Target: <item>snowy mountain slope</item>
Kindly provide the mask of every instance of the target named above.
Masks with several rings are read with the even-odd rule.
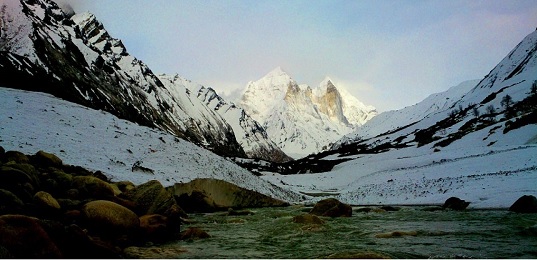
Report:
[[[379,114],[358,128],[352,133],[345,136],[337,142],[348,142],[355,140],[374,137],[375,136],[395,129],[398,127],[405,126],[416,122],[428,116],[432,116],[436,113],[445,113],[445,111],[450,109],[469,91],[479,83],[479,80],[469,80],[471,81],[466,81],[443,92],[432,94],[422,101],[414,105],[406,107],[402,109],[384,112]]]
[[[221,97],[211,88],[207,88],[199,84],[194,83],[177,75],[163,75],[157,75],[166,88],[183,88],[194,94],[208,107],[213,109],[232,127],[236,139],[244,150],[248,158],[255,158],[277,162],[283,162],[291,160],[268,136],[265,130],[242,109],[234,104],[227,102]]]
[[[486,76],[474,87],[469,83],[430,97],[423,102],[399,111],[391,111],[377,117],[393,118],[406,125],[388,125],[381,120],[371,120],[363,126],[368,130],[358,139],[348,138],[328,151],[311,158],[309,165],[321,164],[324,160],[348,160],[331,167],[330,171],[313,174],[285,175],[266,172],[264,178],[280,186],[308,193],[330,193],[343,200],[355,204],[441,204],[449,197],[456,196],[471,202],[470,207],[508,207],[522,195],[537,194],[537,108],[537,30],[526,37]],[[400,119],[395,116],[406,111],[412,116]]]
[[[300,157],[323,150],[330,143],[337,140],[342,136],[374,116],[376,112],[373,107],[364,105],[345,91],[335,86],[330,79],[324,80],[318,88],[313,89],[306,85],[300,85],[279,67],[255,82],[249,82],[240,100],[241,107],[265,128],[270,138],[287,154],[294,157]]]
[[[181,137],[212,150],[219,154],[229,156],[245,156],[243,149],[238,143],[231,127],[221,116],[201,102],[196,96],[191,97],[185,88],[166,88],[158,78],[145,64],[128,53],[120,40],[111,37],[94,15],[85,13],[68,16],[53,2],[47,0],[25,1],[7,0],[8,14],[22,25],[15,48],[1,50],[0,67],[3,76],[0,81],[5,86],[49,93],[61,98],[90,107],[107,111],[119,117],[144,125],[158,128]]]
[[[213,178],[228,181],[248,189],[255,190],[267,195],[288,201],[299,201],[302,196],[275,186],[257,177],[233,163],[209,151],[163,131],[142,126],[116,117],[107,112],[95,110],[59,99],[47,94],[4,88],[0,88],[0,145],[7,150],[16,150],[31,154],[43,150],[54,153],[61,157],[66,164],[79,165],[94,171],[99,170],[114,180],[129,180],[137,185],[157,178],[166,187],[175,183],[188,182],[196,178]]]

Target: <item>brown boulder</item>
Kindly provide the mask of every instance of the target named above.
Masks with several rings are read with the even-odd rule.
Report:
[[[21,213],[24,207],[24,202],[14,194],[10,191],[2,189],[0,189],[0,215],[4,214],[8,214]]]
[[[7,249],[14,258],[62,258],[62,254],[56,245],[51,239],[40,223],[39,219],[21,215],[4,215],[0,217],[0,245]]]
[[[160,182],[156,180],[153,180],[140,185],[121,194],[123,197],[136,203],[137,209],[137,213],[140,215],[160,214],[168,218],[168,226],[172,231],[172,233],[179,232],[180,224],[180,217],[187,217],[186,213],[178,205],[172,194],[165,189]]]
[[[112,187],[106,182],[98,178],[91,176],[75,176],[72,180],[72,187],[79,191],[80,196],[84,197],[97,198],[108,198],[114,196],[114,191]]]
[[[50,194],[44,191],[38,191],[34,196],[34,201],[38,207],[49,210],[58,210],[61,208],[60,205],[56,199]]]
[[[89,226],[93,228],[99,232],[97,233],[114,235],[119,234],[128,234],[137,231],[140,225],[139,217],[133,212],[127,208],[113,202],[104,200],[97,200],[86,203],[81,210],[82,215],[86,220]]]
[[[36,165],[38,165],[44,168],[49,167],[60,167],[64,164],[60,158],[53,154],[42,151],[38,151],[33,157],[32,155],[32,163]]]
[[[0,166],[0,188],[10,191],[16,195],[24,201],[28,201],[32,199],[33,195],[35,192],[35,187],[39,187],[39,178],[38,180],[37,172],[34,167],[28,164],[18,164],[11,162],[10,163]]]
[[[222,210],[226,210],[229,208],[245,208],[268,207],[287,206],[288,203],[278,200],[257,192],[243,188],[231,183],[222,180],[203,178],[196,179],[188,183],[180,183],[176,184],[170,188],[175,196],[178,197],[178,201],[183,209],[193,212],[212,212]]]
[[[335,217],[352,217],[352,207],[337,200],[338,199],[330,198],[326,199],[320,201],[316,203],[310,213],[316,215],[320,216]]]
[[[303,224],[323,224],[326,222],[318,217],[318,216],[310,214],[303,214],[301,215],[300,215],[293,217],[293,222]]]
[[[20,152],[16,151],[8,151],[4,153],[3,160],[4,162],[8,162],[12,161],[16,163],[24,163],[28,164],[30,161],[28,157],[24,154]]]
[[[39,182],[38,174],[34,167],[30,164],[8,163],[0,167],[0,179],[3,183],[16,184],[29,183],[34,186],[38,186]]]
[[[181,233],[180,239],[182,240],[186,240],[188,239],[190,240],[195,239],[199,239],[210,238],[211,236],[206,232],[199,228],[193,227],[191,227]]]
[[[170,229],[167,228],[168,219],[164,216],[157,214],[150,215],[144,215],[139,218],[141,231],[144,237],[149,240],[153,241],[158,240],[164,240],[172,236],[170,233]]]
[[[119,181],[121,182],[116,182],[115,184],[121,192],[126,192],[131,190],[135,188],[135,186],[132,182],[128,181]]]
[[[382,233],[376,234],[375,237],[378,238],[396,238],[406,236],[417,236],[417,232],[415,231],[393,231],[395,232]]]

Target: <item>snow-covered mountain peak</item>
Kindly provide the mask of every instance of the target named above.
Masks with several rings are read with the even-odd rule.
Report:
[[[279,66],[277,67],[265,75],[264,78],[271,78],[276,77],[285,76],[289,77],[289,75]]]
[[[325,146],[341,137],[376,114],[375,109],[360,102],[349,93],[337,87],[328,76],[322,81],[318,87],[312,88],[305,84],[299,84],[279,67],[258,80],[248,83],[240,102],[245,111],[262,124],[273,141],[287,154],[297,157],[321,151]]]
[[[314,92],[316,95],[317,96],[322,96],[331,91],[336,91],[340,90],[336,87],[332,80],[327,76],[326,76],[323,81],[319,84],[319,87],[314,90]]]

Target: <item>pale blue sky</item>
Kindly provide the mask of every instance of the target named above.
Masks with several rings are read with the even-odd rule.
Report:
[[[147,63],[155,73],[176,73],[191,80],[229,94],[234,90],[243,89],[249,81],[257,80],[279,65],[297,81],[315,87],[328,75],[337,85],[341,85],[363,102],[374,106],[381,111],[401,108],[420,101],[430,94],[443,91],[465,80],[482,78],[517,44],[537,27],[537,1],[502,0],[424,1],[383,0],[377,1],[292,1],[282,0],[260,1],[174,1],[108,0],[69,1],[76,12],[88,11],[96,15],[113,37],[121,39],[131,54]]]

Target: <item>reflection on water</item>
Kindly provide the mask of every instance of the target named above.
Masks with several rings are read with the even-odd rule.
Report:
[[[252,209],[256,214],[247,216],[225,216],[221,213],[190,215],[197,223],[182,227],[198,227],[208,232],[212,237],[208,239],[188,241],[181,241],[174,245],[188,251],[176,257],[181,258],[351,258],[355,257],[370,258],[380,257],[397,258],[537,258],[537,214],[519,214],[501,210],[436,211],[432,212],[426,211],[419,207],[404,207],[395,212],[374,213],[354,212],[351,218],[326,218],[326,223],[322,225],[309,225],[293,223],[292,217],[303,213],[308,209],[297,207],[275,208]]]

